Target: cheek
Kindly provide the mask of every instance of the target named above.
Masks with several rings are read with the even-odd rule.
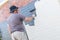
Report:
[[[18,11],[13,11],[16,12]]]

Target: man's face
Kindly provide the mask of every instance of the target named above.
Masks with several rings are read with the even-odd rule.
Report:
[[[13,13],[18,13],[18,9],[17,9],[13,11],[15,12]]]

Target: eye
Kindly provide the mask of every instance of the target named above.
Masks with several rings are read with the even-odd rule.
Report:
[[[0,7],[5,4],[8,0],[0,0]]]

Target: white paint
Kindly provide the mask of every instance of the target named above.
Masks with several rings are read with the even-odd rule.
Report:
[[[27,27],[29,26],[26,27],[28,35],[30,40],[60,40],[60,6],[58,2],[58,0],[39,0],[41,1],[37,1],[35,4],[37,11],[36,9],[37,13],[38,17],[37,15],[35,22],[36,21],[35,23],[37,24],[33,27]]]

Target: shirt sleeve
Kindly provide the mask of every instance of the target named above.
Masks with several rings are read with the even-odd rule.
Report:
[[[25,17],[25,16],[21,14],[20,15],[20,19],[23,19],[24,21]]]

